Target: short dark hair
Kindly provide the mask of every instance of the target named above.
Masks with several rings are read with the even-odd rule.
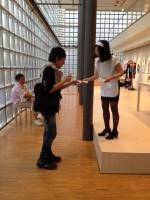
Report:
[[[66,58],[66,54],[64,49],[60,47],[56,47],[52,48],[52,49],[49,55],[48,61],[51,62],[55,62],[56,60],[56,58],[61,59],[62,58]]]
[[[100,61],[103,62],[107,60],[111,59],[112,55],[110,51],[110,49],[109,42],[105,40],[100,40],[100,42],[105,46],[103,47],[102,47],[98,45],[95,46],[98,47]]]
[[[17,74],[15,77],[15,81],[19,82],[18,81],[22,78],[20,77],[24,77],[24,75],[22,74]]]

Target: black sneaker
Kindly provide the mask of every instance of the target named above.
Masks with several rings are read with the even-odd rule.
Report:
[[[43,162],[40,160],[38,160],[37,165],[38,168],[48,169],[49,170],[53,170],[57,168],[57,167],[56,163],[50,162]]]
[[[104,129],[102,132],[98,133],[98,136],[104,136],[108,133],[111,133],[111,129]]]
[[[59,156],[52,155],[50,156],[48,161],[51,162],[59,162],[63,159]]]
[[[110,133],[109,134],[106,138],[107,139],[111,139],[118,138],[118,131],[114,131],[114,130]]]

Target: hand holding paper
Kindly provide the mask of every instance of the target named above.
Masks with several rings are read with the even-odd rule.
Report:
[[[88,82],[88,81],[81,80],[77,80],[77,84],[89,83]]]

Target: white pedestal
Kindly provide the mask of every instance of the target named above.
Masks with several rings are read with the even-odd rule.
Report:
[[[150,147],[148,143],[150,141],[146,141],[146,137],[145,140],[145,144],[134,135],[130,135],[130,137],[128,137],[128,135],[120,137],[121,138],[111,140],[107,140],[103,137],[99,137],[95,132],[94,134],[94,143],[97,156],[97,158],[101,174],[102,173],[115,173],[136,174],[150,174]]]
[[[96,151],[97,157],[98,162],[101,173],[113,173],[146,174],[150,174],[150,114],[149,97],[149,93],[143,90],[142,92],[141,101],[140,112],[136,112],[137,91],[130,91],[121,88],[120,94],[119,109],[120,118],[118,130],[119,130],[119,135],[118,139],[107,140],[103,137],[98,137],[97,133],[103,130],[104,126],[103,121],[103,117],[101,107],[101,103],[99,95],[99,87],[95,87],[94,94],[94,115],[93,119],[94,129],[94,143]],[[112,129],[112,114],[111,117],[110,122],[110,126]]]

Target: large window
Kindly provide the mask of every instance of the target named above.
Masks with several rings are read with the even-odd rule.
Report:
[[[38,0],[35,2],[40,3],[44,3],[41,5],[39,5],[40,8],[51,27],[54,32],[58,38],[62,46],[66,51],[67,56],[65,64],[62,70],[65,76],[69,73],[73,73],[71,74],[73,75],[75,79],[77,75],[77,56],[78,50],[77,52],[78,38],[78,11],[76,10],[67,10],[63,8],[62,7],[61,9],[59,5],[56,5],[60,2],[56,0],[52,0],[46,1],[48,0],[44,0],[42,1]]]
[[[99,40],[104,40],[104,39],[109,41],[111,40],[125,29],[133,23],[145,13],[141,12],[135,12],[127,11],[129,12],[121,11],[97,11],[96,31],[96,39]]]
[[[118,11],[97,11],[96,28],[96,41],[100,40],[106,40],[110,41],[111,40],[129,26],[133,23],[145,13],[141,12],[134,12],[128,11],[130,12]],[[76,79],[77,73],[77,62],[78,46],[77,48],[78,42],[78,11],[74,10],[63,10],[60,12],[64,13],[62,15],[64,20],[62,20],[63,24],[62,23],[63,30],[61,38],[61,42],[64,47],[65,47],[67,54],[67,58],[66,63],[64,69],[64,73],[66,74],[69,72],[73,74]],[[121,55],[118,56],[121,58]]]
[[[44,3],[41,5],[39,5],[40,9],[45,17],[47,21],[56,35],[60,41],[60,43],[63,35],[63,30],[62,26],[63,22],[63,17],[62,8],[61,10],[59,4],[58,6],[59,1],[57,0],[35,0],[36,3]]]
[[[77,6],[73,5],[74,1],[70,1],[70,5],[72,2],[72,10],[68,9],[70,8],[66,6],[61,6],[61,1],[55,0],[36,0],[36,3],[41,3],[37,5],[39,6],[51,27],[58,38],[63,48],[64,47],[65,48],[67,55],[66,63],[64,67],[64,73],[65,75],[69,72],[73,74],[74,78],[76,78],[77,74],[77,65],[78,43],[78,13]],[[137,11],[101,11],[97,11],[96,32],[96,40],[104,39],[109,41],[111,40],[120,33],[131,24],[144,14],[145,13],[136,9]],[[130,9],[135,9],[134,7]]]
[[[38,16],[32,10],[28,4],[26,0],[1,0],[0,3],[0,129],[6,125],[13,117],[13,107],[10,98],[11,94],[11,90],[14,84],[14,78],[17,73],[21,73],[25,74],[27,87],[31,90],[33,90],[34,85],[38,80],[40,76],[41,68],[42,64],[47,61],[49,52],[52,47],[58,45],[51,33],[49,33],[47,29],[40,20]]]
[[[77,49],[78,43],[78,11],[70,10],[64,10],[64,32],[63,45],[66,51],[67,55],[67,57],[66,62],[64,68],[64,74],[71,73],[74,77],[75,79],[77,76],[77,65],[78,47]]]

